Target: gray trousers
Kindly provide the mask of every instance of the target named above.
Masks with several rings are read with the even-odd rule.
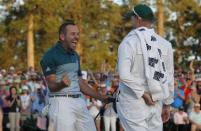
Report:
[[[20,131],[20,113],[18,112],[9,112],[9,116],[10,126],[10,131]]]

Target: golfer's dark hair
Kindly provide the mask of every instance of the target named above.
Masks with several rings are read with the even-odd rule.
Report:
[[[74,21],[72,20],[65,20],[63,24],[61,24],[61,26],[59,28],[59,37],[60,35],[65,33],[65,30],[66,26],[71,25],[75,25]]]

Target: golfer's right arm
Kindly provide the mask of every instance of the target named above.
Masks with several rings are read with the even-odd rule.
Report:
[[[48,87],[51,92],[55,92],[59,91],[64,88],[69,86],[71,82],[70,81],[70,80],[67,75],[63,75],[62,80],[60,82],[56,82],[56,75],[54,74],[50,74],[52,75],[49,75],[45,77]]]

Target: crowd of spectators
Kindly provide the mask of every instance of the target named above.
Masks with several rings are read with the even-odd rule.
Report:
[[[30,130],[28,131],[34,130],[33,131],[37,130],[44,131],[48,130],[48,120],[42,113],[42,111],[45,106],[48,89],[44,78],[41,73],[37,71],[33,68],[29,68],[28,71],[24,71],[18,70],[12,66],[8,69],[0,69],[0,125],[0,131],[2,131],[1,127],[5,130],[16,131],[25,131]],[[96,125],[98,131],[110,131],[122,130],[121,126],[118,119],[113,107],[112,103],[105,106],[101,101],[91,98],[88,96],[84,96],[89,110],[91,114],[95,121]],[[113,72],[103,73],[92,73],[83,71],[83,77],[90,86],[95,90],[105,95],[111,95],[115,92],[118,87],[118,83],[119,79],[117,74]]]
[[[201,91],[201,66],[196,68],[195,69],[193,63],[195,62],[191,60],[190,64],[189,69],[185,70],[180,67],[175,67],[175,71],[174,75],[175,75],[174,79],[175,79],[174,85],[175,89],[174,96],[174,101],[171,106],[171,118],[168,123],[165,123],[164,127],[166,128],[163,130],[172,131],[194,131],[201,130],[201,114],[200,109],[201,109],[200,105],[201,103],[200,99]]]
[[[42,111],[45,106],[46,100],[46,96],[48,89],[46,85],[45,80],[41,73],[36,71],[32,68],[29,68],[28,71],[23,71],[15,69],[12,65],[9,69],[0,69],[0,131],[4,130],[17,131],[35,130],[44,131],[48,130],[48,118],[42,115]],[[191,62],[189,70],[185,70],[179,67],[175,67],[175,88],[174,101],[171,106],[171,115],[170,120],[166,123],[164,123],[164,131],[192,131],[201,130],[201,103],[200,99],[201,91],[201,67],[194,69],[193,66],[193,62]],[[86,101],[89,111],[94,119],[98,131],[123,131],[123,130],[119,121],[118,116],[113,107],[113,103],[105,105],[100,101],[95,99],[88,96],[83,96]],[[112,71],[106,70],[95,73],[83,71],[83,77],[86,81],[93,89],[102,94],[106,95],[114,95],[118,87],[119,77],[117,73]]]
[[[15,67],[11,66],[8,70],[4,69],[0,69],[0,106],[1,110],[0,117],[0,121],[2,121],[1,117],[2,119],[3,117],[3,122],[1,122],[2,127],[1,125],[0,129],[2,128],[5,130],[10,129],[10,131],[19,131],[23,129],[22,127],[26,125],[36,129],[36,126],[29,125],[28,125],[24,123],[28,121],[26,120],[35,121],[36,125],[39,120],[44,119],[40,114],[45,105],[45,96],[47,92],[47,88],[45,85],[43,78],[41,74],[36,72],[33,68],[29,68],[29,70],[27,71],[16,70]],[[45,126],[41,125],[40,126],[41,122],[37,126],[39,128],[37,129],[45,130],[46,128]]]
[[[105,104],[98,100],[96,100],[87,96],[87,102],[88,108],[95,121],[96,127],[97,127],[97,131],[110,131],[111,128],[111,131],[117,131],[115,130],[123,131],[116,112],[115,111],[113,107],[113,103],[110,103],[104,106],[104,105]],[[110,73],[95,73],[95,75],[92,74],[94,73],[88,73],[88,77],[87,80],[90,86],[95,90],[104,95],[111,95],[115,96],[116,91],[118,87],[119,81],[119,77],[117,73],[113,72],[108,72]],[[100,115],[97,116],[97,115],[100,111]]]

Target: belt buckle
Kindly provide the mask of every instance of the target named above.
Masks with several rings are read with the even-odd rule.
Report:
[[[80,94],[68,94],[68,97],[75,98],[79,98]]]
[[[54,94],[49,94],[49,97],[55,98],[56,97],[63,97],[74,98],[78,98],[82,95],[80,94],[69,94],[65,93],[67,94],[56,94],[52,95]]]

